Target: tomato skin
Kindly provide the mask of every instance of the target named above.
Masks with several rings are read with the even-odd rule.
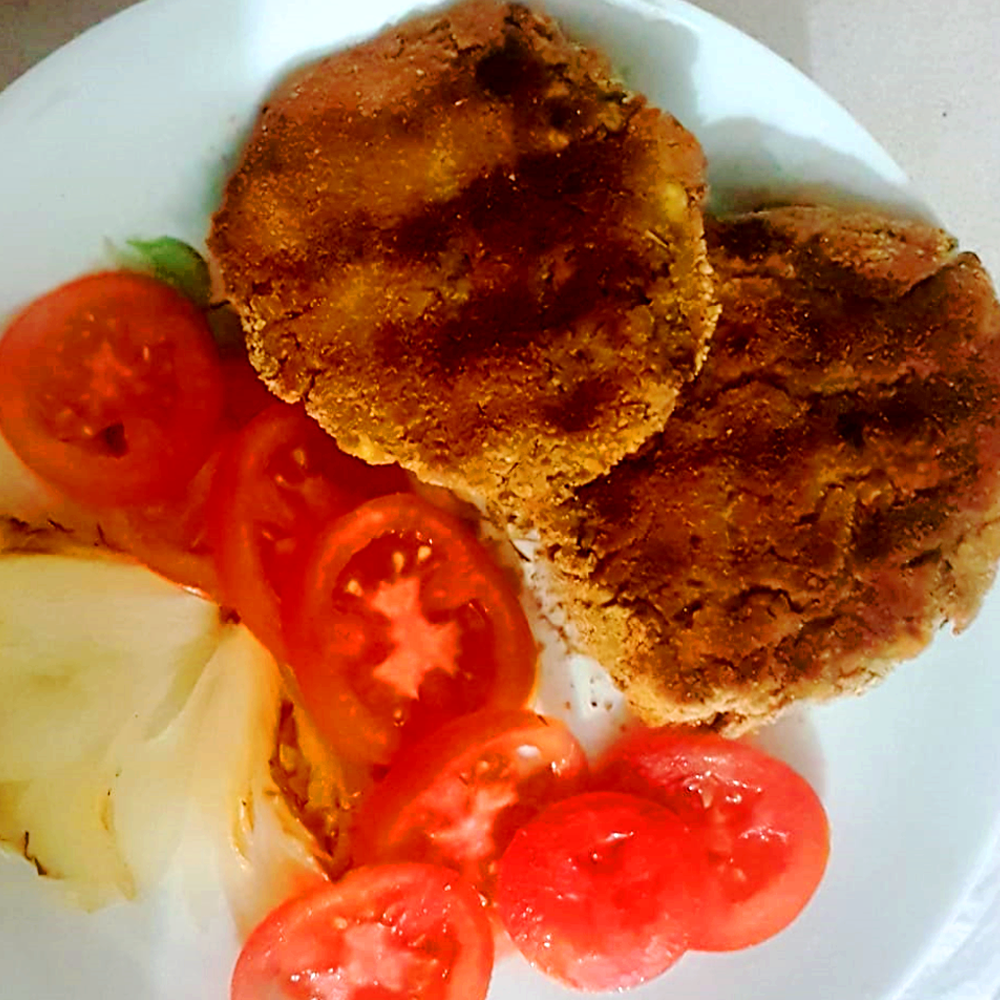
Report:
[[[487,898],[492,898],[498,860],[516,831],[548,804],[579,792],[587,775],[587,762],[583,749],[565,725],[523,709],[488,709],[455,719],[407,750],[362,802],[353,839],[355,861],[363,863],[410,860],[438,864],[455,869]]]
[[[512,940],[529,962],[567,986],[588,991],[619,990],[638,985],[666,971],[687,949],[691,929],[696,922],[702,871],[690,832],[670,811],[646,799],[612,792],[590,792],[554,803],[516,833],[501,861],[497,889],[497,910]]]
[[[773,936],[793,921],[809,901],[822,879],[829,853],[829,823],[817,794],[792,768],[751,745],[713,735],[666,729],[637,731],[611,748],[596,770],[595,783],[599,787],[645,796],[678,814],[698,838],[708,866],[704,918],[691,943],[692,950],[727,951],[748,947]]]
[[[366,1000],[373,997],[419,996],[424,1000],[485,1000],[494,958],[491,926],[478,895],[454,872],[430,865],[400,864],[354,869],[338,883],[323,885],[276,908],[249,936],[237,961],[231,981],[231,1000]]]
[[[208,536],[206,513],[209,493],[223,450],[231,435],[226,435],[191,480],[183,493],[157,503],[112,507],[98,513],[102,535],[111,546],[130,555],[161,576],[211,599],[220,601],[221,593],[214,558]]]
[[[0,429],[19,457],[38,475],[78,502],[97,506],[156,501],[176,493],[203,462],[214,445],[222,407],[222,386],[217,353],[207,322],[195,306],[167,285],[141,274],[125,271],[91,274],[62,285],[33,302],[17,316],[0,339]]]
[[[519,600],[497,566],[464,524],[411,493],[372,499],[328,527],[319,539],[302,579],[299,599],[289,604],[290,661],[306,706],[323,735],[345,758],[380,765],[389,764],[403,743],[410,745],[455,717],[486,707],[523,707],[534,689],[537,648]],[[434,658],[433,650],[421,664],[409,663],[410,676],[377,680],[379,673],[406,659],[419,642],[439,645],[439,670],[426,667]]]
[[[109,544],[129,554],[160,575],[184,587],[218,602],[223,600],[207,523],[209,495],[214,477],[222,457],[238,430],[274,402],[274,398],[257,376],[243,351],[230,350],[220,357],[224,396],[221,432],[217,444],[200,469],[195,472],[181,493],[153,503],[116,506],[98,512],[102,534]]]
[[[406,477],[398,467],[371,466],[342,452],[331,438],[299,407],[277,402],[262,410],[234,439],[221,458],[209,495],[207,516],[210,545],[214,553],[223,602],[235,608],[247,626],[279,660],[288,660],[282,621],[282,605],[296,583],[321,528],[373,496],[405,489]]]

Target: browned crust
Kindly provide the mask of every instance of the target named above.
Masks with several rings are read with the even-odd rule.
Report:
[[[614,80],[602,55],[568,42],[553,22],[516,5],[474,0],[404,25],[299,73],[271,97],[215,217],[209,243],[230,294],[248,326],[251,358],[274,392],[287,400],[304,399],[309,412],[348,450],[374,462],[397,461],[424,477],[520,514],[568,485],[593,479],[663,426],[681,385],[698,371],[717,313],[702,229],[703,155],[691,133]]]
[[[960,629],[973,618],[1000,556],[1000,306],[976,256],[955,253],[952,238],[926,225],[825,209],[793,208],[744,215],[708,225],[710,253],[721,282],[722,311],[709,358],[666,427],[644,452],[578,492],[547,524],[550,585],[569,604],[579,643],[608,667],[646,722],[700,722],[733,734],[772,718],[793,700],[861,691],[900,660],[920,652],[945,620]]]
[[[250,355],[274,392],[305,405],[345,448],[373,462],[398,461],[423,478],[483,501],[505,519],[539,524],[543,580],[568,609],[578,646],[602,660],[646,721],[706,724],[733,734],[772,718],[793,700],[860,691],[924,647],[945,620],[961,628],[973,618],[1000,556],[1000,309],[981,264],[939,228],[871,213],[797,205],[710,222],[706,255],[700,207],[704,192],[702,151],[681,125],[617,83],[600,54],[568,43],[553,23],[518,6],[474,0],[410,23],[298,73],[270,98],[214,222],[210,245],[249,332]],[[702,369],[720,302],[723,316]]]

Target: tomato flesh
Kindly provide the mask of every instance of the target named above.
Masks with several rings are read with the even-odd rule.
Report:
[[[223,422],[234,430],[244,426],[264,410],[275,404],[276,398],[268,389],[252,367],[244,351],[240,350],[229,350],[221,356],[221,370],[224,388],[224,399]]]
[[[497,908],[510,937],[529,962],[566,985],[589,991],[618,990],[638,985],[664,972],[686,951],[698,908],[701,873],[696,847],[687,828],[673,813],[646,799],[612,792],[591,792],[553,804],[515,834],[501,861],[497,889]]]
[[[215,443],[222,406],[222,387],[217,352],[207,323],[197,308],[180,294],[157,280],[132,272],[102,272],[65,284],[36,300],[14,319],[0,340],[0,429],[24,464],[75,501],[93,505],[151,502],[176,494],[207,457]]]
[[[492,898],[499,859],[515,832],[549,803],[578,792],[587,773],[584,750],[564,725],[526,710],[486,710],[456,719],[406,751],[361,805],[354,842],[355,856],[360,863],[408,860],[429,862],[455,868],[486,897]]]
[[[290,660],[306,705],[324,736],[346,758],[388,765],[403,742],[412,744],[451,719],[487,707],[521,707],[534,688],[537,648],[518,598],[482,546],[461,522],[410,493],[372,499],[328,527],[318,542],[303,579],[299,600],[289,603]]]
[[[214,554],[207,523],[210,490],[223,453],[229,446],[236,432],[264,409],[274,404],[274,398],[252,368],[243,349],[231,349],[220,357],[224,396],[222,431],[218,443],[201,467],[189,480],[183,492],[152,503],[117,506],[98,512],[104,539],[114,547],[130,554],[155,572],[185,587],[217,601],[223,601]]]
[[[809,784],[789,766],[750,745],[709,734],[695,734],[665,729],[640,731],[611,749],[601,765],[596,779],[601,787],[642,795],[672,810],[696,834],[708,867],[704,917],[690,947],[706,951],[734,950],[757,944],[782,930],[802,911],[821,881],[829,855],[829,826],[823,806]]]
[[[209,540],[215,553],[220,587],[224,602],[235,608],[248,627],[280,659],[287,658],[282,622],[282,603],[294,587],[321,528],[372,496],[404,489],[408,480],[398,467],[371,466],[342,452],[333,440],[299,408],[276,402],[262,411],[240,432],[222,457],[208,501]]]
[[[195,473],[182,494],[156,503],[114,507],[99,512],[101,531],[106,541],[114,547],[129,554],[157,573],[172,581],[218,601],[221,593],[206,522],[208,495],[228,436],[220,443],[200,469]]]
[[[231,1000],[387,1000],[420,997],[424,1000],[484,1000],[494,959],[491,926],[478,896],[455,872],[429,865],[401,864],[355,869],[338,883],[324,885],[278,907],[251,933],[236,963],[231,984]]]

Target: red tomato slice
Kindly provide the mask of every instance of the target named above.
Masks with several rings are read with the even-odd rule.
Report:
[[[639,731],[612,748],[600,766],[599,786],[645,796],[667,807],[686,822],[699,839],[711,874],[706,888],[704,920],[690,947],[707,951],[729,951],[759,943],[785,928],[805,906],[822,880],[829,852],[829,826],[823,806],[809,784],[787,765],[748,744],[706,734],[694,734],[663,729]]]
[[[568,986],[588,991],[619,990],[643,983],[669,968],[687,949],[690,932],[695,923],[701,877],[697,844],[684,824],[668,810],[644,798],[608,792],[579,795],[554,804],[516,833],[500,862],[496,908],[514,944],[531,963]]]
[[[245,425],[265,409],[277,402],[276,398],[258,376],[243,351],[232,351],[221,354],[221,366],[225,401],[222,421],[228,426],[239,428]]]
[[[484,548],[461,522],[410,493],[376,498],[326,529],[306,570],[300,600],[291,604],[288,630],[292,665],[306,706],[323,735],[346,758],[388,765],[404,739],[410,744],[455,717],[486,707],[521,707],[533,691],[537,648],[518,598]]]
[[[220,357],[224,390],[223,433],[216,447],[180,494],[154,503],[112,507],[99,513],[102,534],[111,545],[130,554],[151,569],[170,580],[220,602],[222,597],[207,525],[209,492],[222,454],[229,445],[234,433],[264,409],[274,404],[276,400],[259,379],[243,351],[229,351]]]
[[[231,983],[231,1000],[385,1000],[419,997],[423,1000],[484,1000],[493,964],[493,944],[490,924],[478,895],[453,871],[428,865],[402,864],[355,869],[338,883],[325,885],[278,907],[249,935],[236,964]]]
[[[222,598],[206,521],[207,505],[211,485],[228,437],[223,439],[204,464],[189,482],[184,493],[157,503],[110,508],[99,513],[101,532],[110,545],[129,554],[157,573],[174,582],[216,600]]]
[[[492,898],[498,860],[516,831],[548,804],[578,791],[588,768],[584,751],[565,725],[526,710],[484,710],[452,721],[407,751],[361,804],[354,841],[355,859],[361,863],[408,860],[429,862],[456,869],[484,895]]]
[[[17,316],[0,340],[0,429],[24,464],[76,501],[97,505],[153,501],[178,492],[206,458],[215,443],[222,403],[222,389],[217,352],[205,319],[194,305],[169,286],[134,272],[105,272],[82,277],[40,297]]]
[[[222,457],[209,497],[209,539],[215,554],[223,601],[235,608],[248,627],[280,659],[286,659],[281,607],[322,527],[373,496],[405,489],[407,479],[398,467],[371,466],[342,452],[331,438],[298,407],[276,402],[260,413],[238,435]]]

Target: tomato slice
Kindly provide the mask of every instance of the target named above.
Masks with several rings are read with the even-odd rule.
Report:
[[[594,991],[626,989],[646,981],[668,969],[687,949],[691,928],[695,925],[702,871],[699,866],[697,844],[684,824],[670,811],[644,798],[610,792],[591,792],[554,803],[516,833],[500,862],[496,908],[514,944],[533,965],[572,988]]]
[[[183,494],[150,504],[111,507],[98,513],[102,535],[111,546],[129,554],[161,576],[215,600],[221,600],[221,592],[206,523],[206,515],[209,492],[220,458],[229,436],[221,442],[189,482]]]
[[[130,554],[154,571],[180,585],[221,602],[222,598],[207,522],[210,488],[222,455],[236,432],[264,409],[274,404],[275,399],[253,370],[243,350],[229,350],[220,357],[224,396],[222,422],[223,432],[215,448],[181,493],[152,503],[111,507],[99,513],[101,532],[111,545]]]
[[[282,624],[282,602],[294,583],[321,527],[374,496],[404,489],[408,481],[399,467],[371,466],[342,452],[334,441],[298,407],[275,402],[247,424],[223,455],[209,496],[209,539],[215,555],[223,601],[235,608],[248,627],[280,659],[287,659]]]
[[[251,365],[244,350],[231,350],[223,353],[220,360],[224,391],[223,423],[235,429],[244,426],[265,409],[276,404],[276,398],[261,380]]]
[[[346,758],[388,765],[404,740],[411,744],[453,718],[486,707],[521,707],[533,691],[537,648],[519,600],[489,554],[461,522],[412,494],[399,494],[372,499],[326,529],[304,574],[300,599],[290,605],[289,628],[291,661],[305,704],[325,738]]]
[[[26,465],[73,500],[93,505],[155,501],[177,491],[205,460],[215,443],[222,404],[222,389],[217,352],[206,320],[192,303],[168,286],[145,275],[131,272],[102,272],[71,281],[36,300],[15,318],[0,340],[0,430]]]
[[[429,865],[401,864],[355,869],[338,883],[325,885],[278,907],[250,934],[236,963],[231,983],[231,1000],[386,1000],[419,997],[423,1000],[484,1000],[493,964],[493,944],[490,924],[478,895],[454,871]]]
[[[698,837],[710,872],[705,898],[704,920],[690,947],[706,951],[736,950],[761,942],[782,930],[799,914],[820,884],[829,855],[829,826],[823,806],[810,785],[789,766],[749,744],[711,735],[662,729],[639,731],[610,749],[596,779],[600,786],[645,796],[668,808],[685,821]]]
[[[408,750],[361,804],[354,840],[355,859],[361,863],[408,860],[429,862],[456,869],[483,894],[492,898],[498,860],[516,831],[548,804],[578,792],[588,769],[585,754],[567,726],[524,709],[487,710],[456,719]]]

